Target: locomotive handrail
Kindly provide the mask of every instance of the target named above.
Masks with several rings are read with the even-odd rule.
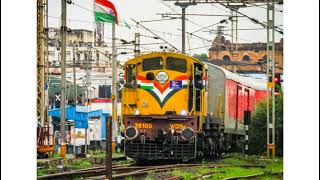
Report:
[[[131,112],[132,114],[133,111],[126,101],[125,101],[124,105],[125,103],[126,107],[128,107],[128,108]],[[126,94],[126,98],[124,99],[128,99],[128,93],[123,92]],[[123,90],[124,91],[128,88],[124,87]],[[126,109],[126,113],[127,115],[127,111]]]
[[[203,105],[202,104],[203,97],[202,96],[203,89],[194,88],[194,106],[196,107],[196,102],[195,98],[196,100],[196,95],[197,91],[200,91],[200,112],[198,113],[199,117],[199,126],[197,132],[201,132],[202,130],[202,115],[201,117]],[[196,115],[196,108],[194,110],[194,115]]]

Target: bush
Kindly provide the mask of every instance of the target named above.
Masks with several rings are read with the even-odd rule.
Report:
[[[249,126],[249,153],[252,154],[262,154],[266,152],[267,136],[267,131],[266,127],[267,123],[267,108],[266,101],[259,104],[256,110],[250,125]],[[278,156],[283,156],[283,95],[281,91],[281,95],[275,97],[275,142],[276,146],[275,148],[277,157]],[[272,108],[272,103],[270,103],[270,116],[271,118]]]

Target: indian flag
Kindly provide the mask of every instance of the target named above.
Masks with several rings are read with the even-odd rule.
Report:
[[[117,24],[118,22],[118,17],[117,12],[114,5],[110,1],[106,0],[95,0],[94,8],[95,20],[97,22],[106,22],[113,23]]]
[[[140,86],[141,89],[145,89],[146,90],[155,88],[154,87],[154,83],[152,81],[146,80],[138,80],[137,82]]]

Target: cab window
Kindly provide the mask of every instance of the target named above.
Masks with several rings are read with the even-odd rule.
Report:
[[[172,70],[180,72],[185,73],[187,69],[186,60],[184,59],[176,58],[172,57],[168,57],[167,60],[167,68],[168,70]]]
[[[126,82],[125,86],[129,88],[135,88],[136,86],[136,80],[137,72],[136,65],[130,64],[129,63],[126,67]]]
[[[143,60],[142,63],[142,67],[143,71],[157,70],[162,69],[163,69],[163,62],[162,57],[155,57],[153,58],[148,58]]]

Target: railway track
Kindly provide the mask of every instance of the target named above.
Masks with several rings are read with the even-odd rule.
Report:
[[[246,168],[255,167],[263,168],[266,166],[256,165],[225,165],[205,164],[200,163],[196,164],[173,164],[169,165],[147,166],[136,166],[135,164],[115,165],[112,168],[113,173],[114,171],[113,179],[124,179],[130,177],[134,179],[142,179],[151,173],[159,174],[175,170],[192,168],[199,167],[211,168],[234,167],[242,167]],[[98,166],[100,167],[87,168],[85,169],[75,170],[67,172],[52,174],[38,177],[37,179],[69,179],[75,177],[93,177],[93,179],[104,179],[105,170],[105,166]],[[174,177],[162,178],[163,179],[172,180],[178,180],[184,178],[180,176],[172,176]],[[194,180],[203,178],[211,175],[214,173],[209,173],[203,174],[201,176],[193,178]]]

